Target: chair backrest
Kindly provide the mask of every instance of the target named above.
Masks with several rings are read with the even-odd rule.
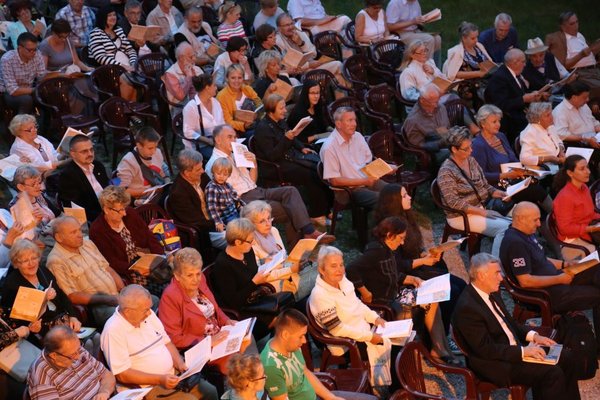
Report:
[[[183,113],[179,113],[172,118],[171,125],[172,130],[173,134],[181,138],[183,138]]]
[[[388,128],[394,130],[393,124],[394,118],[401,121],[403,113],[403,108],[399,101],[395,91],[386,84],[381,84],[373,87],[366,92],[364,100],[368,110],[379,115],[386,116],[389,125]]]
[[[131,111],[127,101],[120,97],[111,97],[100,105],[98,112],[98,114],[102,122],[118,128],[129,129],[129,123]]]
[[[170,218],[166,211],[162,207],[157,204],[152,203],[148,203],[139,206],[135,208],[138,214],[142,219],[148,226],[152,220],[157,219],[170,219]]]
[[[327,115],[331,126],[335,126],[334,114],[337,109],[341,107],[350,107],[354,109],[357,115],[362,108],[364,104],[354,97],[345,96],[335,100],[327,105]]]
[[[325,104],[329,104],[331,102],[335,100],[335,93],[336,83],[339,87],[339,84],[336,79],[332,73],[326,70],[322,69],[314,69],[306,72],[302,77],[302,83],[308,80],[312,80],[318,82],[321,88],[321,98]]]
[[[433,201],[436,206],[444,210],[451,211],[452,209],[448,207],[443,203],[440,189],[438,184],[437,179],[434,179],[431,184],[430,189],[430,193]]]
[[[342,54],[341,39],[337,32],[329,30],[329,31],[320,32],[313,37],[313,42],[317,50],[321,55],[325,55],[339,61],[342,61]]]
[[[90,76],[95,89],[97,90],[102,100],[106,100],[111,96],[120,96],[120,77],[125,71],[124,67],[117,65],[104,65],[95,69]]]
[[[36,86],[35,91],[36,97],[40,103],[47,104],[57,108],[60,115],[71,113],[70,96],[72,92],[74,83],[72,79],[67,77],[55,77],[43,80]]]
[[[394,161],[392,162],[402,161],[396,159],[396,150],[395,134],[390,130],[380,130],[373,133],[368,139],[368,145],[372,153],[375,158],[380,158],[387,161]]]
[[[345,28],[345,34],[347,39],[353,43],[356,43],[355,32],[355,21],[352,21],[348,23]]]
[[[448,118],[449,120],[450,126],[466,126],[465,123],[464,113],[467,109],[462,99],[456,99],[448,101],[444,104],[447,111]]]
[[[365,88],[369,81],[369,77],[368,70],[367,66],[370,61],[365,55],[361,54],[356,54],[349,57],[343,62],[342,72],[345,78],[351,82],[355,87],[359,85],[359,89]]]
[[[404,388],[413,394],[421,393],[426,393],[426,388],[422,366],[422,356],[427,352],[422,343],[415,341],[410,341],[402,348],[395,361],[395,367],[398,378]]]
[[[515,154],[517,157],[518,158],[520,157],[521,147],[520,139],[520,135],[518,135],[515,139],[514,144],[514,148]]]
[[[136,69],[144,75],[144,76],[155,79],[155,80],[159,78],[164,74],[166,67],[167,56],[162,53],[158,52],[153,52],[142,56],[137,60]]]
[[[379,42],[372,47],[371,54],[375,63],[389,70],[395,71],[401,64],[405,48],[404,42],[396,39],[387,39]]]

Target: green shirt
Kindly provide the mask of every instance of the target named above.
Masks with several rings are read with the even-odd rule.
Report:
[[[316,394],[304,372],[305,366],[305,361],[300,349],[292,353],[289,358],[271,349],[271,341],[269,341],[261,353],[261,360],[267,377],[265,387],[270,397],[287,394],[289,400],[316,400]]]

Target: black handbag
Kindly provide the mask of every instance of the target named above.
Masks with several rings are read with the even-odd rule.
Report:
[[[289,161],[304,167],[311,169],[316,170],[319,162],[321,161],[319,155],[314,153],[309,153],[305,154],[300,151],[295,150],[295,151],[287,153],[285,158]]]
[[[268,294],[258,296],[251,302],[249,301],[247,305],[243,307],[243,311],[250,314],[262,314],[277,315],[282,311],[288,308],[294,304],[294,295],[290,292],[280,292],[276,293]],[[251,300],[252,294],[250,295],[248,300]]]

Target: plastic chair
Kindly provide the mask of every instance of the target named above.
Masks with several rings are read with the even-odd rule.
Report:
[[[138,75],[149,90],[145,93],[147,97],[145,100],[150,103],[155,99],[159,100],[159,87],[162,82],[160,78],[164,73],[166,69],[167,56],[160,52],[156,52],[144,55],[137,60],[136,67],[136,71]]]
[[[552,239],[558,244],[561,249],[564,247],[567,248],[571,248],[583,252],[585,256],[589,255],[590,251],[584,246],[579,245],[562,241],[558,237],[558,229],[554,213],[550,213],[546,218],[547,231],[550,233]]]
[[[402,132],[402,121],[404,118],[404,104],[394,89],[384,83],[370,88],[366,93],[364,99],[367,110],[380,118],[383,123],[380,127],[380,129],[389,129],[397,133]]]
[[[320,55],[324,55],[339,61],[343,61],[343,57],[342,46],[350,48],[356,51],[360,51],[360,47],[354,44],[348,42],[337,32],[330,30],[315,34],[312,41]]]
[[[379,68],[393,73],[397,71],[402,61],[405,48],[405,44],[401,40],[395,39],[389,39],[378,42],[371,47],[371,57],[375,65]]]
[[[350,88],[341,85],[331,72],[322,69],[308,70],[302,77],[302,83],[308,80],[312,80],[318,82],[321,88],[321,97],[326,105],[332,102],[336,99],[335,92],[337,90],[344,92],[348,96],[354,96],[354,91]]]
[[[327,105],[327,116],[329,120],[329,125],[333,126],[335,125],[334,114],[337,109],[341,107],[349,107],[355,110],[357,119],[357,131],[361,132],[364,135],[369,135],[381,125],[383,124],[380,117],[373,114],[368,111],[363,102],[354,97],[350,97],[344,96],[332,102]]]
[[[383,83],[394,85],[395,80],[393,74],[372,64],[368,57],[362,54],[356,54],[346,59],[343,63],[342,72],[346,80],[352,84],[355,93],[358,99],[362,100],[364,97],[366,92],[371,86]]]
[[[94,89],[98,94],[101,101],[105,101],[112,97],[120,97],[120,76],[126,72],[125,68],[119,65],[104,65],[95,69],[90,75]],[[132,102],[131,108],[137,111],[144,111],[151,107],[150,105],[136,102]],[[136,88],[141,88],[144,93],[148,90],[147,86],[132,79],[131,81]],[[131,73],[129,76],[132,77]]]
[[[168,98],[166,91],[166,87],[163,81],[161,79],[158,90],[158,102],[161,125],[163,129],[163,132],[167,132],[169,124],[169,120],[171,120],[171,127],[173,128],[175,122],[175,118],[180,117],[181,119],[181,123],[179,132],[183,133],[183,119],[182,112],[185,104],[171,102]],[[176,136],[172,130],[171,154],[174,154],[175,149],[177,134]],[[179,136],[183,138],[183,135]]]

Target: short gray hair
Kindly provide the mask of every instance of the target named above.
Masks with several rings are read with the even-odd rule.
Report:
[[[18,239],[11,247],[9,252],[9,256],[10,260],[13,265],[17,264],[17,260],[22,253],[30,251],[34,252],[38,257],[41,256],[41,251],[38,245],[28,239]]]
[[[488,264],[495,263],[501,265],[500,261],[497,257],[492,255],[488,253],[480,253],[473,255],[470,261],[469,274],[471,281],[476,281],[478,272],[485,268]]]
[[[547,112],[552,110],[552,104],[548,102],[535,102],[530,104],[527,113],[527,120],[531,123],[538,123],[540,120],[542,115]]]
[[[80,226],[79,221],[75,218],[71,216],[63,215],[53,220],[51,225],[52,231],[52,235],[54,236],[61,230],[62,226],[69,222],[74,222],[79,226]]]
[[[219,125],[213,128],[212,134],[213,138],[214,138],[220,135],[225,129],[229,129],[231,131],[235,133],[235,129],[231,126],[227,124],[221,124],[223,125]]]
[[[427,97],[431,94],[436,93],[439,97],[441,94],[441,92],[437,85],[436,85],[432,83],[428,83],[419,89],[420,97]]]
[[[500,22],[512,24],[512,19],[510,15],[506,13],[499,13],[495,18],[494,24],[495,28]]]
[[[509,50],[508,50],[504,57],[504,60],[505,64],[511,64],[520,59],[524,59],[526,57],[524,52],[519,49],[513,48]]]
[[[256,61],[256,66],[259,73],[259,77],[263,77],[266,75],[265,72],[268,65],[271,61],[276,60],[281,63],[281,56],[277,51],[273,50],[266,50],[261,52]]]
[[[16,136],[22,125],[32,122],[36,123],[37,122],[34,116],[29,114],[19,114],[15,116],[14,116],[11,121],[8,128],[10,131],[12,135]]]
[[[270,213],[272,212],[272,208],[270,204],[264,201],[260,200],[254,200],[244,206],[241,213],[241,217],[246,218],[250,220],[254,223],[256,223],[255,219],[256,219],[257,215],[267,211]]]
[[[471,33],[474,32],[478,32],[479,30],[478,26],[473,23],[465,21],[463,21],[459,26],[458,30],[460,38],[462,39],[462,38],[467,36]]]
[[[119,302],[119,307],[121,310],[129,308],[133,308],[142,298],[152,299],[152,298],[148,290],[142,286],[137,284],[131,284],[126,286],[120,291],[118,300]]]
[[[41,177],[41,173],[35,167],[30,164],[26,164],[18,167],[15,172],[13,179],[13,183],[16,187],[17,184],[24,184],[27,179],[36,178]]]
[[[175,253],[173,261],[173,274],[180,274],[183,270],[184,267],[190,266],[198,269],[202,269],[203,264],[203,260],[201,254],[195,249],[191,247],[186,247],[181,249]]]
[[[344,106],[337,108],[334,113],[333,116],[335,122],[340,121],[343,115],[343,114],[352,112],[353,113],[357,112],[351,107],[347,106]]]
[[[318,253],[317,260],[317,265],[320,266],[324,263],[326,258],[334,255],[338,255],[343,257],[343,253],[337,248],[333,246],[322,246],[319,251]]]
[[[203,12],[201,8],[197,6],[192,6],[185,11],[185,17],[186,19],[192,15],[199,14],[203,15]]]
[[[125,207],[129,206],[131,201],[131,197],[124,187],[112,185],[109,185],[101,192],[98,199],[100,204],[102,208],[107,207],[112,207],[114,204],[119,203]]]
[[[491,116],[497,116],[502,118],[503,114],[501,109],[496,106],[492,104],[486,104],[479,108],[475,118],[479,126]]]
[[[226,241],[228,245],[235,245],[235,240],[245,240],[249,235],[255,231],[255,228],[253,224],[249,219],[245,218],[239,218],[231,221],[226,225],[225,236]]]
[[[192,169],[197,165],[202,163],[203,157],[201,153],[195,150],[189,149],[184,149],[179,152],[176,162],[177,167],[180,172],[188,171]]]
[[[454,126],[449,129],[446,139],[446,142],[449,148],[453,147],[460,148],[462,144],[465,140],[472,140],[472,135],[467,127],[461,126]]]
[[[124,10],[127,10],[135,8],[141,8],[142,6],[141,2],[137,0],[127,0],[124,6]]]
[[[62,347],[64,343],[70,340],[79,340],[77,334],[67,325],[56,325],[49,330],[46,334],[43,339],[44,350],[46,354],[47,354],[59,351]]]
[[[193,50],[193,47],[187,42],[181,42],[176,48],[175,53],[176,59],[179,59],[183,52],[188,49],[188,48]]]

